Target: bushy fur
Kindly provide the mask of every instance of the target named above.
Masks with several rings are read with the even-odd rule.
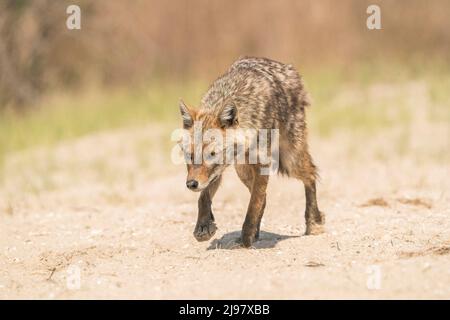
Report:
[[[192,121],[202,121],[203,130],[217,128],[224,130],[228,128],[255,129],[279,129],[279,173],[300,179],[305,183],[306,205],[306,234],[314,234],[322,232],[324,216],[317,207],[315,184],[317,170],[308,151],[305,108],[311,104],[301,77],[292,65],[288,65],[265,58],[243,57],[234,62],[226,73],[214,81],[202,99],[198,110],[192,110],[184,105],[180,106],[185,129],[192,129]],[[242,233],[242,239],[245,246],[250,246],[254,240],[258,238],[260,222],[265,208],[265,192],[269,177],[258,174],[258,165],[235,165],[239,177],[252,194]],[[214,167],[214,171],[206,165],[188,165],[188,180],[200,177],[207,182],[199,200],[199,217],[194,234],[198,240],[208,240],[214,233],[216,228],[211,209],[212,198],[221,180],[214,175],[220,176],[224,168]]]

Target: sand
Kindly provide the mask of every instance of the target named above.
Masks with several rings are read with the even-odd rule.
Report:
[[[450,299],[450,184],[447,157],[449,140],[433,139],[435,131],[422,135],[423,143],[400,156],[395,151],[396,131],[358,138],[354,133],[336,134],[329,138],[312,137],[312,153],[320,169],[321,179],[318,185],[318,205],[326,214],[326,234],[304,237],[304,191],[300,181],[279,177],[271,178],[260,240],[250,250],[239,247],[239,236],[249,198],[248,191],[239,181],[232,169],[227,171],[213,204],[218,231],[211,241],[198,243],[192,235],[196,220],[197,194],[185,188],[185,167],[168,164],[153,143],[143,147],[138,138],[154,135],[154,127],[134,130],[124,130],[88,136],[50,148],[14,155],[7,162],[5,183],[0,194],[0,298],[53,299],[293,299],[344,298],[395,299],[424,298]],[[168,135],[163,134],[155,139],[169,141]],[[152,164],[141,164],[148,157]]]

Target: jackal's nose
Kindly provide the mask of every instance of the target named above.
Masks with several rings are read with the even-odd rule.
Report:
[[[188,180],[186,183],[187,188],[191,189],[192,190],[196,189],[198,186],[198,181],[194,180]]]

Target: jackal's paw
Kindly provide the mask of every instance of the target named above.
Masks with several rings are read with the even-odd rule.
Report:
[[[193,234],[197,241],[201,242],[202,241],[206,241],[210,239],[213,237],[217,229],[216,225],[213,221],[209,221],[203,224],[197,224],[197,225],[193,233]]]
[[[259,235],[257,236],[255,232],[247,232],[243,231],[241,235],[241,239],[243,247],[247,248],[252,247],[253,243],[258,240],[259,236]]]
[[[317,235],[321,234],[325,232],[325,229],[323,224],[311,223],[313,224],[310,224],[306,225],[306,230],[305,235]]]
[[[248,237],[242,237],[242,243],[243,247],[248,248],[252,247],[252,246],[255,241],[254,237],[246,236]]]

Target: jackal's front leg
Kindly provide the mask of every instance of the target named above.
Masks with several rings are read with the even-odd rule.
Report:
[[[254,177],[252,186],[251,191],[251,196],[245,220],[243,225],[242,232],[241,236],[244,247],[250,247],[256,239],[258,235],[261,221],[264,211],[266,200],[266,192],[269,176],[267,175],[260,175],[259,167],[253,167],[254,171]]]
[[[210,239],[215,233],[217,229],[214,218],[211,206],[213,197],[217,190],[220,184],[221,177],[212,182],[206,189],[201,192],[198,202],[198,217],[195,229],[193,233],[195,238],[199,241],[206,241]]]

